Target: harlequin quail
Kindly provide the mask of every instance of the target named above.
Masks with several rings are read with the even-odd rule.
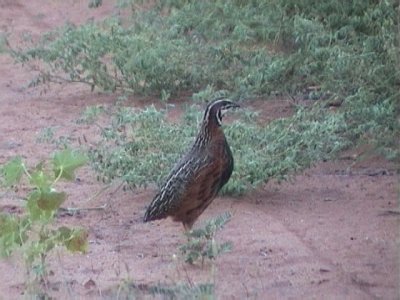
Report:
[[[198,135],[189,151],[180,159],[170,173],[159,191],[154,198],[147,210],[144,216],[144,222],[165,218],[171,216],[174,221],[182,222],[185,229],[190,230],[197,219],[213,200],[216,196],[218,192],[228,181],[232,173],[234,166],[233,156],[222,129],[221,126],[223,116],[228,109],[239,107],[239,105],[227,99],[218,99],[209,103],[205,111],[202,123]]]

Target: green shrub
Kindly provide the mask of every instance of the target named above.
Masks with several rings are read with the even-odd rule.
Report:
[[[242,194],[250,187],[255,187],[273,178],[280,180],[285,179],[292,174],[310,166],[315,162],[332,158],[339,151],[350,145],[351,141],[347,133],[347,127],[343,114],[330,113],[323,109],[316,107],[311,110],[300,108],[292,118],[276,120],[265,126],[257,125],[257,114],[244,110],[238,112],[238,120],[228,125],[223,125],[235,159],[235,169],[229,182],[223,189],[222,193],[237,194]],[[179,123],[169,123],[166,118],[167,110],[157,110],[151,106],[143,110],[136,110],[124,107],[118,109],[114,114],[109,126],[103,128],[103,139],[95,146],[89,150],[89,158],[92,165],[99,174],[99,178],[107,182],[114,179],[121,178],[132,187],[143,186],[153,183],[160,184],[172,167],[173,163],[189,148],[197,133],[202,114],[196,105],[188,107]]]
[[[59,180],[74,180],[74,171],[86,162],[86,157],[79,153],[67,149],[55,153],[51,161],[51,170],[42,162],[29,170],[20,157],[15,158],[0,167],[1,182],[4,186],[17,188],[17,186],[28,187],[29,192],[26,198],[26,203],[23,215],[0,213],[0,256],[8,256],[15,252],[23,258],[27,271],[28,276],[27,289],[36,287],[42,284],[46,285],[48,279],[47,258],[57,246],[62,246],[73,252],[85,252],[87,247],[87,230],[80,228],[71,228],[64,226],[56,228],[55,224],[55,216],[58,209],[66,199],[67,194],[56,190],[56,185]]]

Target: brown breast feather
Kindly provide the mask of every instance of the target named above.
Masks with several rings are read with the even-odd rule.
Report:
[[[173,215],[175,221],[179,221],[188,224],[189,228],[193,224],[202,212],[208,207],[219,191],[221,183],[221,177],[227,163],[225,159],[223,144],[219,141],[215,141],[210,149],[210,153],[213,153],[209,163],[203,168],[198,171],[193,177],[192,181],[188,183],[188,190],[183,195],[178,210]]]

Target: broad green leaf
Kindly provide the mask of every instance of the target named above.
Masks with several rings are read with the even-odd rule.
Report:
[[[42,190],[44,190],[49,189],[51,185],[48,175],[41,170],[39,169],[40,170],[35,170],[31,175],[30,182],[38,188]]]
[[[39,199],[37,199],[37,204],[40,209],[47,211],[53,211],[59,208],[61,205],[66,199],[67,195],[65,192],[47,191],[42,191],[41,189]]]
[[[11,186],[14,184],[18,183],[24,171],[23,163],[21,157],[16,157],[3,166],[2,170],[2,174],[4,178],[4,182],[6,186]]]
[[[74,171],[78,168],[84,165],[87,161],[87,157],[82,153],[75,151],[70,150],[72,149],[66,149],[55,153],[53,159],[53,168],[56,178],[60,177],[69,180],[74,180],[75,176]]]
[[[39,201],[42,197],[42,192],[39,190],[35,190],[29,194],[26,206],[32,221],[36,221],[41,219],[44,220],[50,220],[50,219],[53,215],[54,210],[44,210],[39,207],[38,203]]]

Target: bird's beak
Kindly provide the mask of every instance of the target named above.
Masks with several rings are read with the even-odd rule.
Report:
[[[240,108],[240,105],[236,103],[233,103],[233,104],[232,108],[237,109],[235,108]]]
[[[235,109],[236,108],[240,108],[240,105],[232,101],[231,102],[231,106],[229,107]]]

